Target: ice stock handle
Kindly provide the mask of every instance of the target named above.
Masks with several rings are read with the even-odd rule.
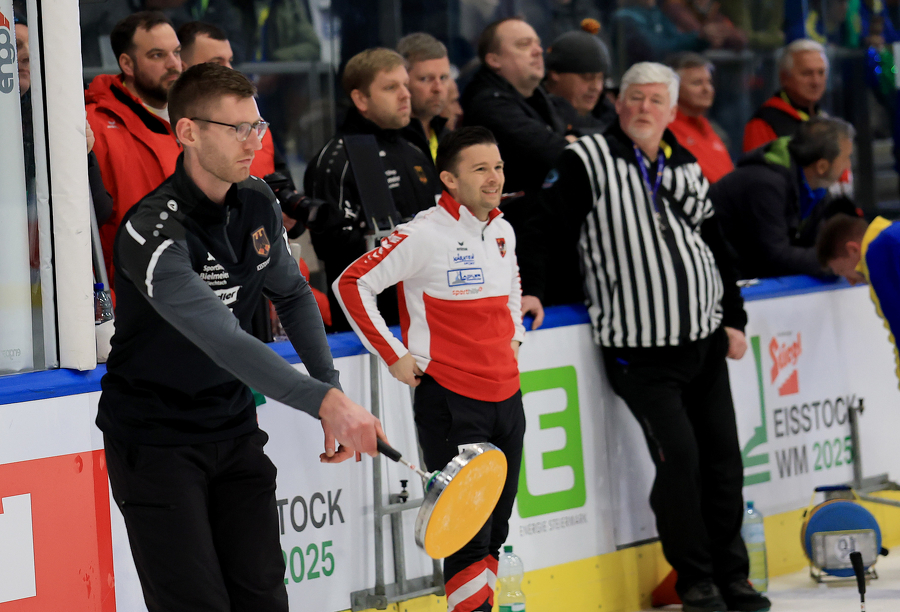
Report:
[[[378,452],[384,455],[395,462],[399,462],[402,456],[401,453],[379,438],[377,441],[377,448]]]

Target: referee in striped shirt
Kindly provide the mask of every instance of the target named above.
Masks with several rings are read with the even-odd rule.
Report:
[[[743,469],[725,356],[741,359],[747,347],[743,329],[747,321],[734,270],[708,196],[709,185],[694,157],[665,128],[675,117],[680,78],[662,64],[638,63],[623,75],[616,107],[620,119],[601,135],[585,136],[568,146],[546,181],[559,232],[580,228],[579,243],[584,281],[596,342],[600,345],[612,388],[622,397],[642,427],[657,471],[650,498],[665,556],[678,573],[677,589],[686,612],[752,611],[769,609],[771,603],[747,583],[749,567],[745,545],[741,538]]]

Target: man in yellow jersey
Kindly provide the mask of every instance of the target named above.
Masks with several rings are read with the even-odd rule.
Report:
[[[877,312],[890,332],[890,340],[894,347],[897,376],[900,380],[900,354],[897,347],[896,339],[900,330],[900,261],[900,224],[891,222],[882,217],[876,217],[870,224],[862,218],[841,214],[833,217],[826,222],[819,235],[816,246],[819,263],[824,267],[830,268],[833,273],[847,279],[851,285],[865,283],[870,286],[870,295]]]

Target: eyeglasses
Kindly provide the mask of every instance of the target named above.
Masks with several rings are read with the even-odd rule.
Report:
[[[265,120],[260,120],[253,123],[244,122],[236,125],[229,124],[201,118],[192,117],[191,121],[200,121],[220,125],[234,129],[236,134],[236,139],[240,142],[246,141],[249,137],[252,130],[256,130],[258,139],[262,139],[268,128],[269,124]]]

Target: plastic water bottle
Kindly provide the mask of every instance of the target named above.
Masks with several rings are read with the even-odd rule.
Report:
[[[95,324],[98,325],[113,320],[114,316],[112,300],[110,294],[104,287],[104,283],[94,283],[94,290],[95,312]]]
[[[742,523],[741,534],[747,549],[749,560],[749,581],[758,592],[766,592],[768,587],[768,579],[764,523],[764,519],[759,510],[755,509],[753,501],[747,501]]]
[[[513,551],[513,546],[506,545],[499,558],[498,571],[499,593],[498,598],[499,612],[525,612],[525,595],[521,589],[522,582],[524,578],[524,569],[522,561]]]

